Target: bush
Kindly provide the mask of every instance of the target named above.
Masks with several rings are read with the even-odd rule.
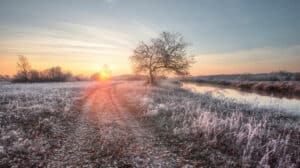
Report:
[[[13,81],[14,82],[64,82],[68,81],[81,80],[85,79],[85,78],[78,76],[73,76],[72,73],[63,71],[61,67],[57,66],[58,67],[52,67],[43,71],[31,70],[28,73],[28,77],[26,81],[22,74],[17,73],[14,78]]]

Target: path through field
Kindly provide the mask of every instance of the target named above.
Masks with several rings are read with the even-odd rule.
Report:
[[[55,150],[53,156],[50,160],[49,167],[64,167],[68,166],[75,167],[157,167],[188,167],[188,165],[184,164],[184,159],[179,157],[172,153],[160,142],[159,138],[155,137],[147,128],[142,127],[140,123],[136,120],[133,112],[129,111],[121,97],[118,94],[118,84],[105,84],[93,89],[91,93],[86,98],[82,106],[82,114],[74,132],[70,133],[69,137],[65,139],[62,148]]]

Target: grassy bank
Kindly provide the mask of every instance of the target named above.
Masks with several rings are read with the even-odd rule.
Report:
[[[207,76],[191,77],[184,79],[187,81],[199,83],[212,84],[230,87],[236,88],[247,91],[252,91],[260,93],[278,96],[293,97],[300,97],[300,73],[294,73],[282,71],[277,72],[268,73],[254,74],[243,74],[221,75],[215,75]]]
[[[296,97],[300,97],[300,82],[296,81],[241,81],[221,80],[215,80],[197,79],[193,79],[191,80],[187,80],[189,81],[199,83],[211,84],[215,85],[219,85],[236,88],[247,91],[252,91],[265,94],[271,94],[277,96]]]
[[[176,88],[155,87],[144,89],[145,91],[137,91],[136,87],[126,93],[128,98],[134,102],[138,101],[140,109],[143,123],[152,124],[158,137],[164,138],[169,148],[186,158],[201,162],[200,166],[204,164],[214,167],[221,166],[256,167],[256,166],[287,167],[295,167],[299,166],[300,144],[299,145],[300,131],[299,117],[295,116],[290,116],[282,112],[269,109],[262,109],[251,107],[245,104],[237,104],[228,100],[218,100],[208,95],[195,94],[187,91]]]

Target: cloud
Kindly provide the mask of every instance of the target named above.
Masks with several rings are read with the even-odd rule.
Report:
[[[235,62],[252,61],[270,61],[278,59],[299,58],[300,56],[300,45],[291,45],[293,46],[283,47],[275,47],[277,48],[272,47],[266,48],[257,48],[246,50],[241,50],[232,52],[224,53],[219,53],[209,54],[205,56],[219,59],[223,61],[228,60]]]
[[[14,73],[15,62],[16,56],[20,54],[27,56],[34,67],[42,69],[53,65],[59,65],[73,71],[84,71],[87,73],[97,72],[99,64],[108,64],[113,68],[114,72],[121,73],[130,73],[130,67],[128,59],[138,41],[147,39],[151,36],[155,34],[151,28],[142,23],[129,21],[127,24],[120,25],[112,22],[99,24],[83,24],[65,22],[53,23],[49,25],[31,26],[24,26],[21,28],[14,25],[0,25],[0,67],[7,64],[11,67],[10,74]]]
[[[4,51],[30,53],[37,53],[43,51],[43,53],[48,51],[53,53],[54,50],[56,53],[63,52],[86,53],[91,55],[93,53],[111,53],[108,55],[121,55],[119,56],[129,55],[132,50],[135,46],[137,42],[149,36],[154,35],[154,31],[145,25],[138,22],[129,23],[128,25],[124,25],[121,30],[119,25],[103,25],[79,24],[65,22],[61,23],[57,23],[47,27],[25,27],[21,29],[14,27],[1,27],[0,38],[4,34],[11,34],[7,38],[0,41],[0,51]],[[124,54],[120,54],[121,51]]]
[[[300,71],[300,68],[298,64],[300,61],[300,45],[292,45],[294,46],[282,47],[257,48],[246,50],[242,50],[231,52],[224,53],[202,54],[198,54],[196,57],[197,63],[193,66],[193,71],[199,74],[230,73],[243,73],[250,72],[248,73],[266,72],[282,70],[295,71]]]
[[[105,2],[110,3],[112,3],[116,1],[117,0],[105,0]]]

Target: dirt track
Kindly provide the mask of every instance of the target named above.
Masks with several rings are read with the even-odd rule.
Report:
[[[91,91],[86,98],[81,107],[82,113],[74,131],[65,140],[61,148],[55,150],[53,156],[50,160],[49,167],[64,167],[68,166],[75,167],[156,167],[189,167],[183,163],[184,159],[179,157],[172,153],[164,146],[162,144],[159,139],[152,134],[147,128],[142,127],[140,123],[136,120],[133,112],[129,111],[126,107],[126,101],[122,100],[121,96],[118,96],[118,84],[106,84],[104,85],[100,85]]]

